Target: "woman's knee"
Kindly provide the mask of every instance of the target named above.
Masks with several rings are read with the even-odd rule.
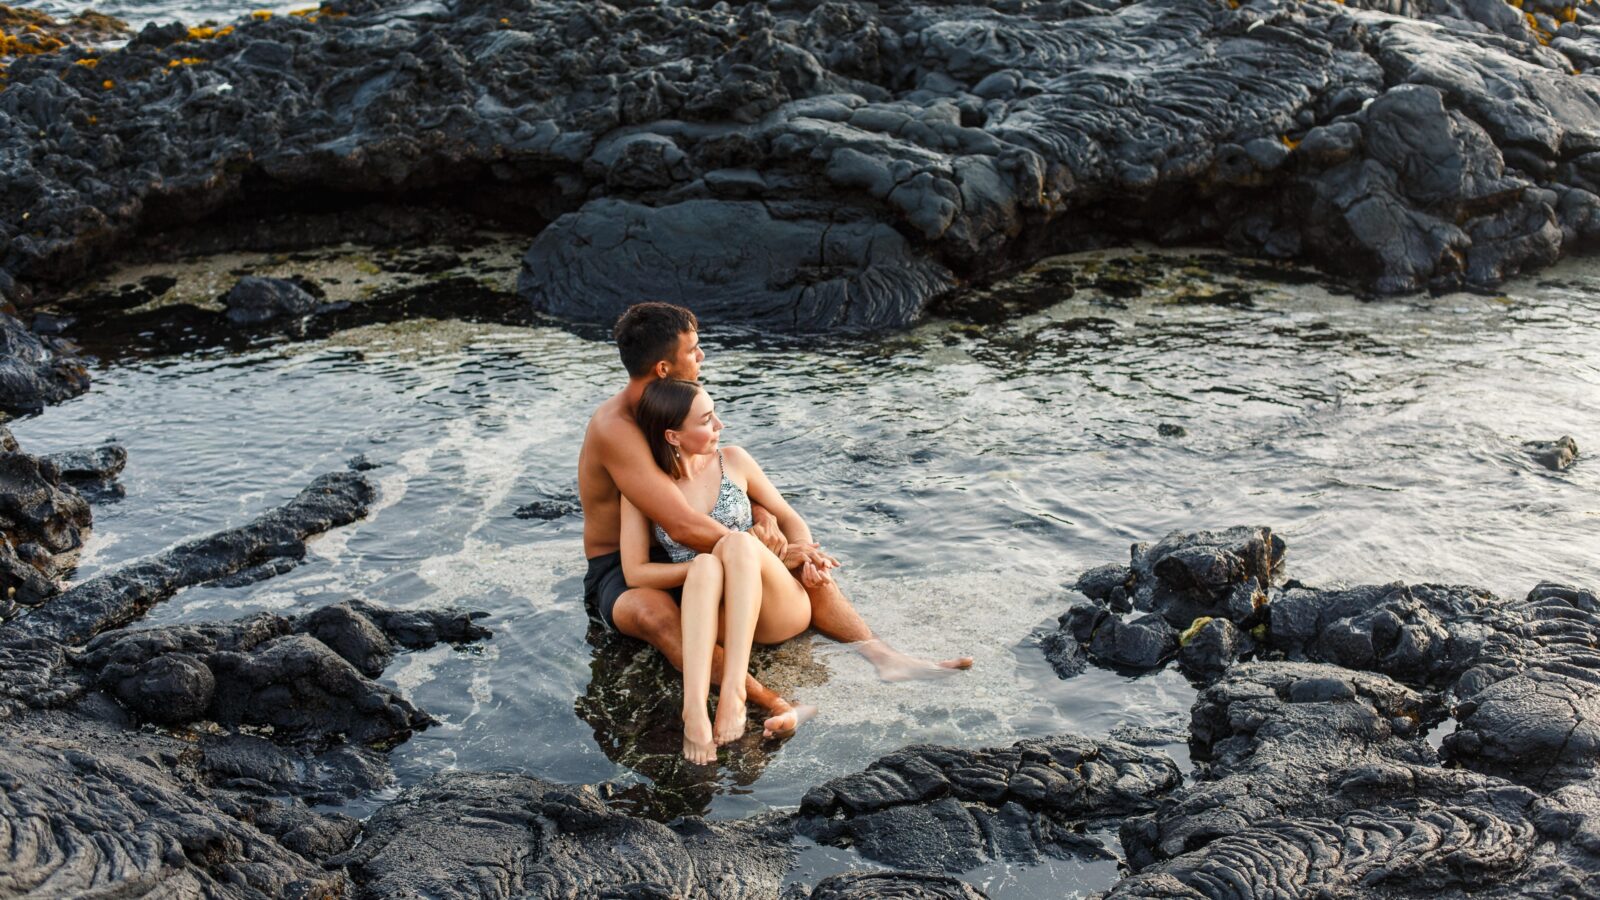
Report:
[[[699,579],[720,579],[723,571],[722,561],[712,554],[705,554],[701,553],[690,560],[688,573],[689,577]]]
[[[745,561],[755,558],[755,554],[761,547],[759,541],[748,532],[733,532],[722,538],[714,548],[714,556],[726,563],[732,561]]]

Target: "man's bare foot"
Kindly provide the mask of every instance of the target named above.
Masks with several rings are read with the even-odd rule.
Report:
[[[712,724],[705,710],[699,710],[686,710],[683,715],[684,725],[683,753],[686,759],[691,763],[697,765],[708,765],[716,760],[716,745],[713,739]]]
[[[859,652],[873,664],[881,680],[888,682],[939,678],[972,668],[974,658],[965,656],[935,662],[910,656],[894,649],[880,639],[875,638],[856,645]]]
[[[817,706],[800,703],[792,704],[780,699],[774,705],[771,710],[773,714],[764,721],[763,738],[786,738],[792,735],[798,727],[817,715]]]
[[[720,746],[737,741],[743,736],[746,726],[746,708],[745,697],[725,690],[719,696],[715,730],[716,744]]]

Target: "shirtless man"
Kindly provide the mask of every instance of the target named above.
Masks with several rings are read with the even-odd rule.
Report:
[[[579,493],[584,512],[584,550],[589,563],[585,581],[586,597],[608,627],[657,647],[675,668],[682,668],[680,612],[674,597],[662,590],[626,588],[620,560],[620,496],[625,494],[651,521],[659,524],[676,542],[707,553],[729,530],[703,512],[695,511],[652,459],[644,436],[634,421],[634,411],[646,384],[664,377],[698,380],[701,360],[697,319],[687,309],[663,303],[640,303],[628,309],[619,320],[614,333],[629,379],[627,386],[600,405],[589,421],[579,458]],[[826,573],[837,563],[815,545],[788,545],[770,514],[756,506],[754,534],[799,574],[812,603],[811,626],[827,637],[855,646],[885,680],[894,681],[948,674],[972,666],[970,656],[934,663],[907,656],[877,638]],[[786,701],[747,674],[747,699],[771,713],[763,725],[766,736],[791,732],[800,722],[800,714]],[[711,666],[714,679],[722,668],[720,646]]]

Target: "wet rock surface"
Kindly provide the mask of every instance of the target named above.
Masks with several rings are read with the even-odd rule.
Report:
[[[1527,442],[1523,445],[1528,454],[1540,464],[1553,471],[1563,471],[1572,465],[1578,456],[1578,447],[1575,440],[1569,436],[1563,436],[1555,440]]]
[[[284,553],[311,534],[363,516],[372,488],[354,473],[335,473],[244,528],[203,539],[72,589],[48,601],[79,606],[63,618],[47,604],[0,625],[0,831],[17,837],[0,850],[0,894],[65,896],[143,894],[156,884],[164,895],[190,897],[329,897],[349,895],[349,877],[325,861],[353,846],[361,823],[347,815],[311,807],[377,791],[393,780],[383,750],[434,721],[390,688],[375,681],[399,646],[421,649],[440,641],[467,642],[487,637],[475,614],[454,610],[390,610],[354,599],[288,618],[266,613],[235,622],[129,628],[128,621],[176,590],[207,581],[264,553]],[[14,457],[21,451],[5,432],[0,441]]]
[[[853,3],[687,7],[347,0],[311,14],[241,22],[228,29],[148,28],[121,50],[103,55],[74,46],[13,61],[1,97],[1,265],[11,297],[68,284],[106,252],[207,220],[210,233],[258,246],[316,239],[323,229],[284,227],[283,212],[331,221],[360,214],[361,202],[468,210],[534,234],[518,290],[536,310],[605,319],[637,292],[694,306],[704,315],[790,328],[904,325],[947,290],[1056,252],[1134,238],[1216,244],[1265,257],[1306,259],[1379,292],[1489,285],[1592,243],[1600,231],[1600,188],[1592,155],[1600,151],[1600,93],[1582,73],[1600,59],[1588,12],[1559,1],[1526,16],[1497,3],[1321,5],[1258,0],[1235,7],[1198,0],[1147,0],[1127,5],[1052,2],[995,8]],[[608,265],[621,252],[636,265]]]
[[[78,355],[78,348],[71,342],[53,335],[32,333],[12,315],[0,310],[0,411],[13,415],[37,412],[47,405],[64,401],[87,391],[90,383],[87,362]],[[0,274],[0,286],[8,277]]]
[[[111,631],[89,642],[77,662],[96,684],[142,718],[171,726],[203,718],[227,726],[269,726],[273,733],[295,741],[325,743],[338,736],[360,744],[393,744],[434,722],[393,690],[374,682],[393,656],[395,642],[420,649],[444,641],[459,643],[489,636],[464,613],[431,611],[395,612],[358,601],[345,601],[292,620],[267,613],[229,625],[174,626],[152,629]]]
[[[1085,662],[1126,665],[1093,652],[1094,639],[1137,609],[1171,621],[1197,616],[1180,636],[1179,666],[1203,688],[1191,712],[1188,744],[1198,767],[1196,781],[1160,797],[1154,810],[1125,819],[1120,834],[1132,873],[1105,897],[1327,896],[1356,892],[1365,896],[1416,897],[1486,892],[1496,895],[1589,895],[1598,889],[1600,802],[1596,722],[1600,712],[1600,599],[1582,588],[1543,582],[1521,600],[1507,600],[1473,587],[1399,583],[1324,590],[1281,579],[1285,543],[1264,527],[1175,534],[1153,545],[1135,544],[1131,566],[1103,566],[1083,574],[1076,587],[1089,600],[1070,609],[1042,645],[1050,658],[1087,651]],[[1436,751],[1427,734],[1452,715],[1457,725]]]
[[[92,509],[77,487],[81,487],[97,498],[114,489],[113,481],[80,480],[84,465],[115,476],[126,454],[119,448],[105,448],[105,457],[90,452],[83,460],[72,454],[32,455],[24,451],[8,428],[0,424],[0,621],[18,614],[19,608],[37,606],[60,592],[59,579],[69,571],[92,522]]]
[[[277,320],[297,321],[317,310],[319,302],[303,285],[292,280],[251,276],[240,279],[223,297],[226,318],[232,324],[242,326],[259,326]]]
[[[320,476],[286,504],[265,513],[246,525],[182,544],[154,558],[131,564],[77,585],[0,630],[0,638],[11,632],[79,644],[110,628],[126,623],[182,588],[221,579],[275,559],[297,559],[305,555],[304,542],[310,535],[352,522],[364,515],[376,492],[371,482],[359,472],[341,471]]]

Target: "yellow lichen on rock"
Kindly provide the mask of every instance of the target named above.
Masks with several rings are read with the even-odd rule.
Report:
[[[259,10],[251,12],[251,17],[259,21],[265,21],[270,20],[273,16],[273,12],[266,10]]]
[[[11,33],[0,29],[0,57],[34,55],[53,52],[67,45],[60,39],[43,32],[37,25],[27,24],[21,33]]]
[[[180,59],[171,59],[166,68],[173,69],[183,66],[190,66],[204,63],[208,61],[202,58],[188,57],[184,57]]]
[[[1213,617],[1202,616],[1195,619],[1187,629],[1180,633],[1179,638],[1180,646],[1184,646],[1209,623],[1213,621]]]

